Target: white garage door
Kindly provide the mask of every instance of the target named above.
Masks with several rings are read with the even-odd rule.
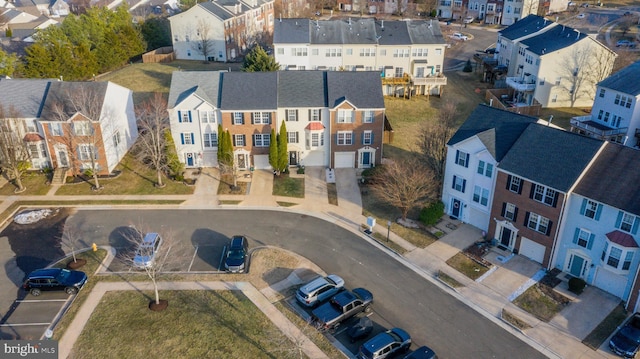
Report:
[[[334,154],[334,158],[335,168],[354,168],[355,166],[355,152],[337,152]]]
[[[325,152],[323,151],[313,151],[309,152],[301,159],[302,163],[306,166],[326,166],[325,158],[324,156]]]
[[[254,160],[253,166],[257,169],[270,169],[272,168],[270,164],[269,165],[269,160],[268,155],[254,155],[253,158],[253,162]]]
[[[603,290],[621,298],[624,294],[625,289],[627,282],[626,276],[617,275],[603,268],[598,268],[593,285]]]
[[[545,251],[546,247],[526,238],[522,237],[519,253],[520,254],[533,260],[537,262],[542,263],[544,259]]]

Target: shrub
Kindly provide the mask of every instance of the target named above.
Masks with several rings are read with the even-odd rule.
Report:
[[[568,281],[569,291],[570,291],[576,294],[581,294],[586,286],[586,282],[582,279],[581,278],[573,277]]]
[[[87,177],[91,177],[93,176],[93,172],[92,169],[88,169],[84,170],[83,174]]]
[[[463,69],[463,72],[471,72],[473,71],[471,61],[469,60],[468,59]]]
[[[297,170],[297,174],[305,174],[305,170],[304,166],[299,166]]]
[[[444,205],[441,201],[430,204],[432,205],[423,208],[419,216],[419,220],[423,223],[428,226],[432,226],[436,224],[441,217],[443,216],[444,212]]]

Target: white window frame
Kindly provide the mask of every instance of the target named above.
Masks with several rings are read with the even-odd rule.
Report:
[[[522,185],[522,178],[515,176],[511,176],[511,180],[509,184],[509,191],[516,193],[519,193],[521,189]]]
[[[517,208],[515,204],[511,203],[506,203],[504,217],[512,221],[515,219],[515,212]]]
[[[61,123],[56,122],[52,122],[50,127],[52,135],[53,136],[63,136],[64,134],[63,128]]]
[[[74,134],[77,136],[87,136],[91,134],[91,130],[92,128],[91,123],[88,121],[74,121],[73,124]]]
[[[369,130],[367,130],[363,132],[363,145],[372,145],[373,143],[373,131]]]
[[[78,147],[78,159],[81,161],[91,161],[91,155],[93,152],[94,160],[97,160],[97,151],[95,151],[95,147],[93,145],[89,144],[79,144]]]
[[[233,115],[233,125],[242,125],[243,123],[243,119],[244,117],[242,112],[234,112]]]
[[[211,148],[219,146],[218,145],[218,141],[217,134],[216,132],[212,132],[210,133],[204,133],[203,136],[203,147],[206,148]]]
[[[529,216],[527,223],[527,228],[531,229],[538,232],[546,235],[549,228],[549,219],[538,214],[530,211]]]
[[[353,131],[338,131],[336,141],[338,146],[345,145],[353,145]]]
[[[486,207],[488,204],[489,194],[489,190],[480,186],[476,185],[474,187],[474,191],[472,197],[472,201]]]
[[[293,109],[287,109],[286,112],[287,112],[286,117],[286,121],[293,122],[297,121],[297,110]]]
[[[581,247],[586,248],[588,247],[589,241],[591,234],[592,233],[588,231],[581,228],[580,228],[578,232],[577,240],[576,244]]]
[[[354,111],[352,110],[348,110],[340,109],[337,111],[336,118],[336,123],[353,123],[354,121]]]
[[[373,123],[374,121],[374,111],[372,110],[366,110],[368,111],[364,111],[363,119],[363,123]]]
[[[311,109],[311,116],[309,120],[312,122],[317,122],[321,121],[321,110],[319,109]]]
[[[554,190],[548,187],[536,184],[533,184],[534,187],[535,185],[533,199],[538,202],[551,206],[552,206],[557,192]]]
[[[293,132],[287,131],[287,143],[298,143],[299,141],[299,133],[297,132]]]
[[[598,206],[598,202],[597,202],[587,199],[587,201],[585,207],[584,216],[593,219],[595,219],[597,211]]]
[[[245,136],[241,134],[234,134],[233,137],[233,143],[234,147],[242,147],[246,145],[246,143]]]
[[[269,112],[254,112],[253,115],[253,123],[256,124],[269,124]]]
[[[254,134],[253,137],[255,145],[255,147],[269,147],[270,145],[270,134]]]

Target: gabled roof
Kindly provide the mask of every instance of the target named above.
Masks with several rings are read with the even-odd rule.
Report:
[[[189,96],[195,94],[207,102],[214,106],[218,107],[218,95],[220,79],[222,71],[174,71],[172,74],[170,90],[168,100],[168,108],[173,108]]]
[[[331,108],[346,100],[359,109],[382,109],[385,107],[381,84],[380,73],[376,71],[330,71],[326,73],[327,83],[327,106]]]
[[[539,55],[543,55],[571,46],[586,38],[587,35],[570,27],[562,25],[558,25],[551,28],[544,32],[530,38],[526,39],[521,42],[524,45],[528,46],[527,50]]]
[[[529,15],[521,20],[498,32],[501,36],[511,40],[515,40],[524,36],[530,35],[535,33],[554,24],[554,22],[548,20],[536,15]]]
[[[277,107],[277,72],[228,72],[221,74],[220,110],[275,110]]]
[[[456,132],[448,142],[447,145],[454,145],[471,137],[476,136],[481,140],[487,149],[496,160],[499,163],[507,152],[530,123],[534,123],[538,120],[533,117],[522,115],[481,104],[477,106],[464,123],[460,126]]]
[[[444,38],[437,21],[414,20],[406,21],[377,21],[372,18],[345,18],[347,19],[327,20],[291,19],[278,19],[274,25],[274,44],[358,44],[401,45],[424,44],[445,44]]]
[[[598,86],[607,88],[616,91],[632,95],[632,96],[637,97],[640,93],[640,60],[630,65],[613,74],[599,83]]]
[[[107,89],[111,82],[52,82],[44,103],[41,115],[43,121],[58,121],[63,119],[56,117],[51,110],[60,104],[64,105],[64,113],[70,118],[78,113],[80,113],[91,121],[100,121],[102,118],[88,118],[92,114],[83,112],[77,107],[89,107],[99,105],[99,109],[96,107],[96,112],[101,112],[103,107]]]
[[[530,124],[521,135],[498,165],[499,168],[531,181],[544,185],[565,193],[569,190],[602,146],[603,141],[586,137],[573,133],[538,124]]]
[[[574,192],[580,195],[636,215],[640,215],[640,151],[621,145],[608,142],[583,178],[576,187]]]
[[[278,71],[278,91],[278,107],[325,107],[326,100],[325,87],[325,77],[326,73],[321,71]]]
[[[0,82],[0,104],[7,110],[13,107],[22,118],[37,118],[41,116],[42,107],[46,96],[50,86],[51,80],[41,79],[2,79]]]

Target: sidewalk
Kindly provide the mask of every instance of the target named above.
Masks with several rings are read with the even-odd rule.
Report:
[[[487,318],[551,358],[614,358],[612,354],[604,350],[593,351],[580,342],[612,308],[611,303],[618,304],[613,297],[609,298],[590,287],[583,295],[548,323],[536,319],[510,302],[509,296],[529,279],[537,269],[524,257],[516,256],[507,263],[498,263],[495,270],[480,280],[474,281],[447,266],[446,260],[482,237],[480,231],[474,227],[446,218],[442,228],[446,235],[426,248],[418,248],[391,232],[389,238],[407,251],[403,256],[394,256],[400,262],[470,306]],[[162,196],[163,199],[184,199],[183,203],[173,207],[194,209],[235,208],[241,207],[256,208],[277,208],[316,216],[356,233],[360,233],[360,226],[367,221],[362,214],[362,201],[354,169],[336,169],[338,206],[328,204],[325,169],[320,167],[307,167],[305,175],[305,198],[278,198],[272,195],[273,175],[271,171],[259,170],[248,173],[242,180],[250,181],[247,194],[238,196],[217,195],[219,172],[215,169],[204,169],[197,181],[194,195],[178,196]],[[17,201],[56,201],[109,199],[157,199],[157,196],[55,196],[52,191],[45,196],[0,196],[0,213]],[[500,319],[502,309],[507,309],[531,325],[531,329],[519,331]],[[440,269],[465,286],[457,289],[451,289],[436,278]],[[80,331],[93,309],[87,309],[82,315],[78,314],[75,320],[80,322],[71,326]],[[373,230],[387,234],[386,223],[378,223]],[[386,251],[390,250],[361,233],[368,241]],[[279,202],[298,203],[291,207],[280,207]],[[223,204],[225,200],[241,201],[238,205]],[[317,357],[312,347],[309,356]],[[132,286],[125,283],[109,285]],[[220,284],[210,283],[206,285],[216,286]],[[101,287],[101,291],[111,290]],[[149,206],[139,205],[143,209]]]

